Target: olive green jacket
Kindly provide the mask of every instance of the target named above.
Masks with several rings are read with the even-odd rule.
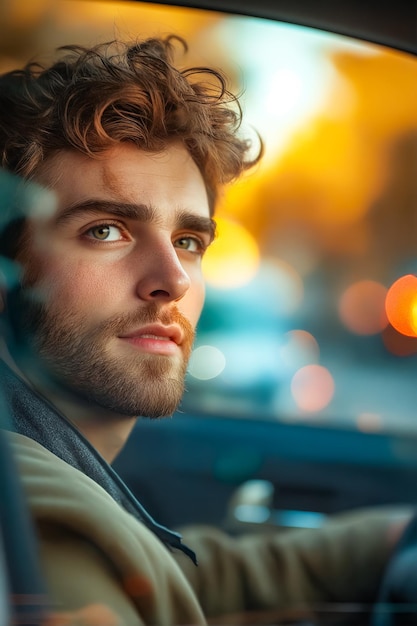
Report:
[[[118,615],[122,626],[153,624],[170,626],[204,624],[206,619],[227,614],[245,612],[313,608],[329,602],[369,602],[374,598],[390,549],[387,538],[388,526],[395,511],[386,509],[339,516],[319,530],[279,532],[233,539],[213,528],[197,527],[182,530],[185,542],[196,551],[199,562],[198,568],[184,554],[171,552],[142,524],[118,505],[100,486],[29,438],[12,433],[10,439],[39,537],[40,558],[50,594],[58,610],[74,610],[93,603],[105,604]]]

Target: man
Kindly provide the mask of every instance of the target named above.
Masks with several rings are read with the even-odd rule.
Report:
[[[165,40],[152,39],[130,45],[115,43],[88,49],[69,46],[49,69],[33,65],[0,79],[0,142],[3,168],[25,179],[11,196],[1,240],[3,256],[16,263],[21,274],[6,278],[11,266],[6,263],[2,307],[6,330],[2,369],[4,410],[11,418],[10,437],[39,538],[41,562],[51,596],[61,610],[76,610],[95,603],[103,603],[125,624],[202,624],[206,616],[238,611],[297,608],[328,602],[369,601],[375,593],[393,542],[390,511],[342,518],[321,532],[234,541],[211,529],[186,530],[188,544],[199,552],[199,568],[191,549],[181,543],[180,536],[155,523],[110,467],[140,415],[154,418],[172,414],[182,397],[184,376],[204,298],[201,258],[214,237],[213,210],[220,186],[236,178],[259,158],[249,159],[250,144],[238,135],[240,112],[221,75],[213,70],[177,70],[173,64],[173,38]]]

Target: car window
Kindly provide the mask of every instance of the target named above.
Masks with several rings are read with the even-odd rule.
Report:
[[[140,3],[60,0],[53,2],[7,3],[0,26],[0,70],[6,70],[35,55],[48,56],[55,47],[69,42],[89,44],[116,36],[174,32],[184,36],[191,47],[183,63],[207,64],[222,68],[230,78],[232,88],[241,92],[245,123],[257,145],[259,132],[265,147],[264,160],[249,174],[223,191],[217,212],[218,236],[203,261],[207,283],[207,300],[190,364],[182,410],[272,420],[340,426],[367,431],[415,431],[415,374],[417,359],[417,180],[417,60],[408,54],[321,31],[260,19]]]

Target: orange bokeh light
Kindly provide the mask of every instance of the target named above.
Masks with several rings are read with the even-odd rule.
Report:
[[[409,274],[401,277],[391,285],[388,291],[385,304],[386,313],[389,321],[394,328],[402,334],[411,337],[417,337],[417,276]]]
[[[341,319],[344,324],[350,331],[360,335],[372,335],[381,332],[388,324],[385,312],[385,302],[387,290],[383,285],[375,281],[369,280],[362,280],[353,284],[345,290],[340,299],[339,306],[339,314]]]
[[[316,412],[325,408],[330,402],[333,396],[335,387],[333,378],[329,371],[323,366],[313,364],[302,367],[298,370],[293,377],[291,383],[291,393],[299,409],[308,412]]]

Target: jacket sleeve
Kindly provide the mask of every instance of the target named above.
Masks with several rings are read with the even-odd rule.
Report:
[[[199,563],[198,568],[192,567],[179,555],[178,561],[195,591],[205,613],[209,617],[223,615],[231,612],[280,610],[303,611],[307,609],[313,612],[325,603],[371,603],[375,598],[383,572],[395,542],[390,537],[390,530],[396,528],[402,529],[412,512],[404,508],[378,508],[337,515],[319,529],[268,532],[234,538],[208,527],[189,527],[180,529],[185,542],[196,551]]]

